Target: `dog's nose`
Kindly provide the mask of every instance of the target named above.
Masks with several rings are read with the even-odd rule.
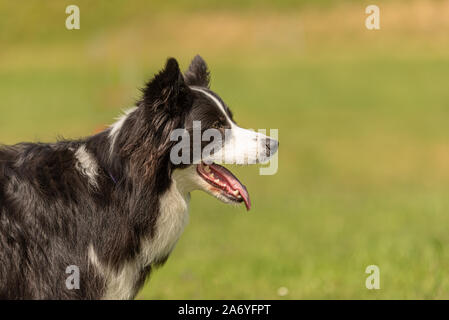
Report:
[[[266,155],[270,157],[275,154],[278,149],[279,143],[278,141],[270,138],[267,138],[266,143]]]

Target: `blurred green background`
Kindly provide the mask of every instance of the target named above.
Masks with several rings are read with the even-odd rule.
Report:
[[[280,129],[279,173],[272,176],[259,176],[257,167],[238,168],[234,170],[249,189],[253,203],[253,211],[227,206],[200,192],[193,193],[190,223],[166,265],[155,272],[138,299],[313,299],[317,298],[334,299],[364,298],[371,299],[449,298],[449,147],[448,143],[449,91],[449,1],[299,1],[201,0],[192,5],[190,1],[29,1],[23,2],[0,0],[0,142],[10,144],[22,141],[51,141],[61,137],[74,138],[91,134],[109,125],[122,109],[133,105],[144,82],[163,66],[168,55],[176,57],[184,68],[197,52],[204,57],[212,70],[212,86],[232,108],[239,124],[246,127]],[[376,3],[380,8],[381,30],[371,32],[365,28],[365,7]],[[79,5],[81,13],[81,29],[69,31],[65,29],[65,7],[71,4]],[[374,264],[380,267],[381,290],[365,289],[365,267]]]

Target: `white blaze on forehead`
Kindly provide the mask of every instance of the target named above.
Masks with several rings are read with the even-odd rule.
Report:
[[[205,95],[209,98],[218,106],[232,126],[234,125],[234,122],[231,120],[226,112],[225,108],[219,100],[214,96],[208,92],[203,89],[195,87],[190,87],[192,90],[203,93]]]
[[[78,171],[83,175],[87,177],[90,185],[94,187],[98,187],[97,181],[98,171],[98,166],[97,162],[93,156],[86,149],[85,145],[82,145],[76,150],[75,155],[77,162],[75,166]]]

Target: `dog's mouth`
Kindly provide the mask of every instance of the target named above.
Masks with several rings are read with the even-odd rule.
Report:
[[[249,194],[245,186],[227,169],[222,166],[218,165],[214,163],[210,164],[201,163],[197,165],[197,171],[200,176],[204,180],[220,192],[224,196],[228,199],[234,202],[239,203],[244,202],[247,210],[250,210],[251,204]]]

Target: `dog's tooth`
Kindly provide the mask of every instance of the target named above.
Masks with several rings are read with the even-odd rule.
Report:
[[[211,173],[210,176],[211,178],[215,178],[213,173]]]
[[[239,194],[239,190],[236,190],[232,192],[235,196],[238,196]]]
[[[215,179],[214,182],[219,183],[221,181],[219,179]]]
[[[205,166],[205,169],[204,170],[208,173],[211,171],[209,167],[210,166]]]

